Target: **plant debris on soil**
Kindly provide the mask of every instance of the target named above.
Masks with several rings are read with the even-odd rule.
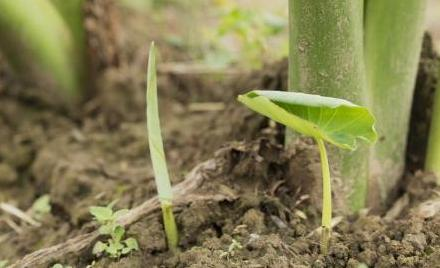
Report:
[[[159,98],[166,155],[170,166],[173,186],[178,184],[192,168],[209,159],[218,164],[214,172],[204,174],[206,182],[196,191],[206,196],[223,195],[235,198],[190,199],[175,208],[180,237],[180,252],[173,254],[167,251],[161,216],[158,211],[140,219],[127,227],[127,236],[136,238],[141,250],[119,259],[97,258],[92,255],[91,248],[67,254],[57,260],[46,255],[44,261],[31,267],[49,267],[56,263],[83,268],[94,262],[94,267],[356,267],[362,264],[372,267],[440,267],[440,191],[432,175],[420,171],[420,161],[412,165],[403,179],[399,197],[384,215],[370,215],[367,209],[355,215],[336,217],[330,252],[326,257],[319,253],[319,207],[308,191],[308,184],[320,183],[319,153],[310,139],[299,139],[293,148],[286,150],[282,147],[283,129],[239,105],[234,99],[237,94],[254,88],[281,90],[286,88],[287,64],[285,60],[243,76],[212,77],[183,74],[159,74]],[[0,258],[20,268],[20,260],[28,254],[94,231],[96,227],[88,210],[90,206],[105,205],[117,199],[117,208],[134,208],[157,194],[145,136],[144,100],[146,55],[140,50],[126,54],[138,53],[139,57],[120,56],[119,65],[103,68],[98,75],[97,91],[75,111],[66,111],[48,102],[38,94],[39,90],[25,87],[12,78],[6,68],[0,69],[0,202],[27,211],[39,196],[50,195],[51,212],[38,221],[42,226],[33,226],[2,210],[0,216]],[[432,63],[434,55],[424,52],[421,64],[417,92],[433,91],[433,72],[427,72],[423,62]],[[203,103],[202,109],[190,109],[194,103]],[[411,150],[413,160],[420,156],[416,150]],[[223,104],[214,109],[208,107],[214,104]]]

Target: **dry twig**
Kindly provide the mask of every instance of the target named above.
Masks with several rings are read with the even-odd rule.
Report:
[[[175,198],[174,203],[176,206],[183,205],[196,201],[205,200],[233,200],[237,198],[232,194],[202,194],[197,192],[206,180],[212,177],[217,172],[221,171],[223,165],[215,159],[211,159],[198,165],[186,176],[185,180],[173,187],[173,193]],[[60,259],[66,258],[66,256],[78,256],[90,248],[93,243],[98,239],[99,235],[98,230],[93,232],[84,234],[71,239],[63,243],[36,251],[27,255],[23,258],[10,266],[10,268],[37,267],[47,265]],[[132,209],[119,220],[120,224],[125,227],[130,225],[142,218],[152,214],[153,212],[158,211],[160,207],[157,196],[148,200],[139,206]]]

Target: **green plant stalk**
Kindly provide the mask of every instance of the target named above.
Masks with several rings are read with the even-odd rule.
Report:
[[[76,53],[77,57],[75,57],[75,66],[77,70],[79,80],[82,84],[84,86],[87,79],[88,70],[87,69],[86,37],[84,17],[84,12],[83,7],[86,0],[51,0],[54,6],[55,6],[69,28],[72,34],[74,41]]]
[[[68,0],[70,1],[62,0],[50,0],[57,9],[66,23],[70,29],[73,35],[76,44],[84,48],[85,46],[85,35],[83,7],[85,0]]]
[[[150,48],[148,64],[147,81],[147,90],[146,101],[147,105],[146,109],[147,125],[148,140],[151,158],[152,160],[159,200],[161,204],[165,231],[168,243],[168,246],[171,251],[176,251],[178,242],[178,233],[177,228],[172,210],[172,198],[173,200],[171,185],[168,172],[167,164],[164,151],[160,125],[157,89],[156,64],[155,55],[156,55],[154,43],[152,43]]]
[[[437,184],[440,185],[440,80],[438,80],[437,84],[437,88],[435,93],[433,113],[432,118],[430,130],[427,150],[427,154],[425,164],[425,169],[428,171],[434,172],[437,177]],[[440,78],[440,71],[438,77]]]
[[[161,203],[161,207],[163,212],[163,218],[165,231],[169,247],[172,251],[177,249],[178,245],[178,232],[177,227],[172,209],[172,204],[169,202],[165,201]]]
[[[328,251],[331,234],[332,205],[332,200],[331,181],[329,165],[327,154],[324,142],[322,139],[316,138],[316,142],[319,148],[321,161],[322,177],[323,179],[322,184],[323,194],[322,198],[323,202],[322,209],[322,222],[321,245],[321,251],[325,256]]]
[[[426,0],[370,0],[366,2],[365,33],[365,56],[368,90],[371,102],[370,106],[377,119],[377,129],[379,136],[378,141],[373,149],[369,193],[369,207],[382,207],[387,201],[395,189],[404,169],[406,145],[412,99],[423,35],[424,23],[424,16],[426,5]]]
[[[361,105],[367,104],[366,83],[363,54],[363,1],[357,0],[323,1],[297,0],[289,0],[289,61],[288,90],[302,92],[346,99]],[[367,186],[369,159],[367,146],[363,146],[354,152],[349,152],[334,148],[330,149],[330,156],[336,170],[340,172],[343,188],[336,190],[340,193],[335,201],[337,210],[342,213],[348,213],[364,207],[367,193]],[[286,139],[286,145],[290,144],[294,138],[293,132],[287,132]]]
[[[46,85],[48,84],[56,88],[61,88],[63,97],[78,98],[81,86],[80,75],[78,72],[77,62],[78,52],[73,36],[67,25],[51,2],[47,0],[20,0],[8,1],[2,0],[0,3],[0,50],[15,70],[17,74],[26,78],[30,76],[33,80]]]

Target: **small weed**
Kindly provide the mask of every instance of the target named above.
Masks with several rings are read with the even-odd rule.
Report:
[[[239,250],[241,250],[243,247],[240,242],[239,242],[234,239],[232,239],[232,241],[228,248],[228,250],[224,252],[220,255],[221,258],[225,258],[229,260],[229,258],[234,256],[236,251]]]
[[[93,250],[93,254],[99,256],[105,253],[112,258],[118,258],[131,252],[132,251],[140,249],[137,242],[134,238],[128,238],[124,240],[125,231],[124,227],[120,225],[117,221],[120,217],[128,212],[128,210],[124,209],[113,212],[114,201],[107,206],[105,207],[94,206],[90,208],[90,212],[94,217],[96,221],[100,224],[99,233],[102,235],[106,235],[110,237],[106,242],[99,241],[94,245]]]
[[[47,214],[51,212],[50,197],[48,194],[44,195],[35,200],[31,208],[31,210],[32,214],[35,219],[40,220]]]
[[[271,40],[283,33],[287,28],[287,18],[266,11],[247,8],[242,7],[234,1],[217,1],[216,4],[221,13],[219,19],[218,27],[214,31],[207,28],[206,35],[210,42],[210,49],[205,54],[205,62],[212,65],[224,67],[230,64],[244,64],[251,67],[259,67],[262,63],[262,55],[274,54],[270,51],[276,51],[274,57],[278,57],[287,55],[287,48],[282,48],[279,44],[277,49],[267,49],[277,45]],[[232,39],[240,48],[237,53],[237,48],[225,46],[225,40]]]

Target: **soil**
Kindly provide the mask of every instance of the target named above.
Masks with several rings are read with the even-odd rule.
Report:
[[[404,178],[400,197],[385,215],[372,215],[366,210],[353,215],[336,218],[330,251],[327,257],[319,253],[320,206],[310,200],[306,185],[299,185],[297,181],[316,181],[319,176],[319,155],[312,141],[304,138],[287,151],[281,146],[284,130],[235,102],[236,94],[255,88],[282,90],[286,88],[287,62],[283,60],[252,73],[222,76],[160,73],[159,78],[160,110],[166,152],[173,185],[181,182],[188,171],[203,160],[214,159],[223,165],[220,172],[209,175],[211,183],[199,191],[228,193],[237,197],[233,200],[194,201],[175,209],[180,238],[179,251],[173,254],[167,250],[160,212],[141,219],[127,228],[127,235],[138,239],[140,250],[117,260],[94,257],[90,251],[66,256],[38,267],[51,267],[55,262],[82,268],[94,262],[94,267],[364,267],[431,267],[440,267],[440,188],[436,187],[434,176],[420,171],[420,161],[411,165]],[[39,95],[40,90],[25,87],[15,80],[5,67],[0,72],[0,200],[26,211],[40,195],[49,194],[52,211],[39,220],[43,227],[32,226],[6,213],[0,214],[0,259],[13,263],[27,254],[91,231],[96,227],[88,211],[90,206],[107,204],[118,199],[116,208],[133,208],[156,194],[145,134],[144,97],[145,48],[129,44],[130,50],[118,57],[118,64],[99,65],[97,92],[73,111],[62,109]],[[435,62],[433,53],[423,53],[416,92],[432,91],[433,72],[426,72],[423,64]],[[193,103],[208,103],[208,108],[203,111],[191,109]],[[418,151],[409,149],[412,160],[421,156]],[[212,103],[222,104],[219,109],[209,109]],[[414,144],[410,138],[409,148]]]

